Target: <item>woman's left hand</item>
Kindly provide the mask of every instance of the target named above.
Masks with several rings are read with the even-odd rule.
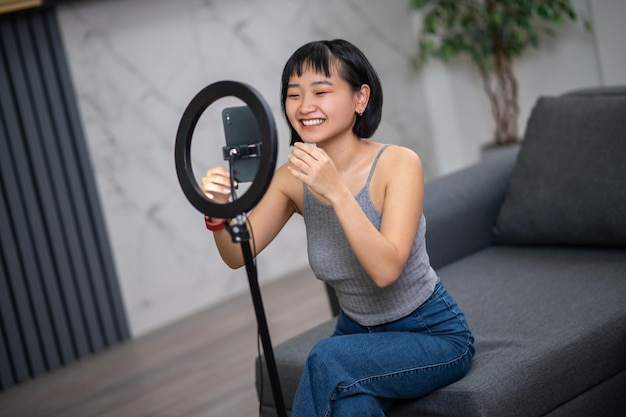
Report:
[[[288,168],[291,174],[305,183],[314,192],[331,201],[334,192],[340,189],[342,183],[335,166],[333,162],[323,149],[300,142],[296,142],[288,158],[291,165]]]

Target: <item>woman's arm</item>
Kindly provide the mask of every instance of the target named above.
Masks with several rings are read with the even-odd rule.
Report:
[[[255,256],[261,252],[277,235],[295,211],[294,206],[287,194],[288,187],[293,186],[293,179],[283,166],[276,171],[267,191],[260,201],[248,216],[249,227],[252,231],[254,242],[251,246]],[[231,236],[227,230],[214,232],[214,239],[221,257],[228,266],[235,269],[245,265],[240,244],[232,242]],[[226,202],[230,191],[228,174],[227,170],[211,169],[202,180],[204,192],[217,202]]]
[[[422,211],[423,199],[423,172],[420,158],[409,149],[401,147],[389,147],[380,157],[375,174],[370,185],[370,194],[375,201],[378,196],[382,201],[382,218],[379,232],[369,220],[350,191],[328,167],[324,167],[330,160],[326,161],[323,155],[316,155],[320,175],[310,176],[310,170],[308,178],[296,172],[291,174],[306,181],[317,192],[330,201],[352,248],[361,264],[378,287],[385,287],[395,282],[406,264],[417,232]]]
[[[383,194],[382,218],[379,232],[363,212],[354,197],[343,191],[331,201],[346,235],[360,263],[379,287],[385,287],[395,282],[404,268],[412,248],[421,217],[423,201],[423,172],[421,162],[416,154],[406,148],[390,147],[383,154],[376,169],[378,178],[370,184],[370,195]],[[372,190],[372,186],[378,187]]]

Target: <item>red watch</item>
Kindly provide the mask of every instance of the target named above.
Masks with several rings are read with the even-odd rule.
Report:
[[[214,232],[223,230],[225,228],[226,220],[222,220],[218,222],[212,222],[210,217],[206,215],[204,216],[206,228],[209,230]]]

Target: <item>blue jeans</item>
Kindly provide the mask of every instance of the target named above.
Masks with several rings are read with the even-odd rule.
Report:
[[[329,338],[319,341],[311,351],[304,367],[292,407],[292,417],[325,417],[384,416],[384,412],[392,405],[394,399],[418,398],[462,378],[469,369],[474,352],[472,336],[463,314],[440,281],[429,299],[408,316],[389,323],[369,327],[360,325],[340,312],[334,334]]]

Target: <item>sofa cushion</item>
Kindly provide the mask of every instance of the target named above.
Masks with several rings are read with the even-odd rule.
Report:
[[[473,417],[478,416],[518,416],[543,415],[626,369],[626,309],[626,249],[560,248],[541,247],[536,248],[496,246],[483,250],[438,270],[438,275],[465,313],[476,340],[476,354],[470,371],[464,378],[421,399],[397,403],[388,413],[388,417],[443,416]],[[332,333],[334,321],[332,320],[276,346],[275,353],[286,404],[289,409],[306,356],[317,340]],[[261,400],[265,417],[274,415],[272,395],[265,371],[262,378],[257,374],[257,387],[264,379]]]
[[[433,415],[442,416],[535,416],[544,415],[626,369],[626,309],[626,249],[563,248],[544,247],[534,248],[500,246],[484,250],[439,270],[439,275],[464,312],[475,337],[476,354],[470,372],[459,381],[416,401],[399,404],[389,413],[389,417]]]
[[[494,230],[497,243],[516,244],[565,244],[626,246],[626,90],[612,90],[611,94],[573,94],[560,97],[545,97],[538,100],[531,114],[526,133]]]

